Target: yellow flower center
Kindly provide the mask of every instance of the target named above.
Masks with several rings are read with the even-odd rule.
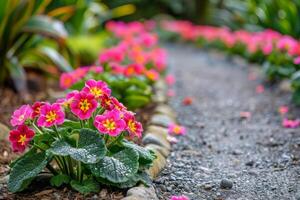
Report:
[[[25,145],[26,140],[26,138],[27,140],[26,135],[20,135],[20,139],[19,137],[18,143],[21,143],[21,145]]]
[[[91,107],[91,103],[89,103],[87,99],[82,99],[79,104],[80,109],[84,112],[87,112],[90,108]]]
[[[136,125],[135,127],[135,122],[133,120],[129,120],[128,125],[129,129],[133,132],[135,132],[137,129]]]
[[[91,94],[92,94],[96,97],[98,97],[102,95],[103,93],[104,92],[100,89],[96,87],[92,87],[90,90]]]
[[[106,119],[103,124],[104,127],[108,130],[112,130],[116,129],[116,125],[114,120],[110,119]]]
[[[173,130],[175,132],[173,133],[179,134],[181,131],[181,127],[177,126],[175,126]]]
[[[52,121],[56,120],[56,116],[57,116],[56,112],[52,111],[51,111],[47,113],[46,116],[46,121],[49,122],[54,122]]]

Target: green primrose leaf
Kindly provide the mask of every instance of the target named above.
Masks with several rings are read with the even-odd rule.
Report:
[[[127,141],[122,144],[127,148],[134,149],[137,153],[138,151],[139,159],[139,164],[143,166],[145,165],[150,167],[156,157],[155,153],[150,150],[146,149],[143,147],[137,145],[133,143]]]
[[[19,160],[24,159],[25,159],[25,157],[29,156],[36,153],[37,151],[38,150],[34,147],[32,148],[24,154],[13,161],[9,164],[10,168],[13,168],[14,166]]]
[[[151,99],[149,97],[138,95],[129,95],[131,96],[127,96],[124,98],[124,102],[126,106],[130,109],[134,109],[142,107],[148,104],[149,102],[150,104]]]
[[[49,149],[47,148],[52,144],[50,143],[54,142],[54,139],[52,135],[48,133],[42,133],[44,134],[35,135],[34,139],[34,143],[45,150],[45,149]]]
[[[15,164],[14,164],[9,177],[8,186],[9,191],[13,192],[13,193],[21,191],[25,189],[31,182],[45,167],[50,160],[51,160],[52,156],[48,154],[45,153],[47,152],[40,152],[38,153],[33,153],[27,154],[19,159]]]
[[[97,192],[100,190],[100,186],[99,183],[92,179],[87,179],[81,182],[81,183],[78,181],[72,180],[70,183],[72,188],[77,191],[83,194],[88,194],[92,192]]]
[[[59,187],[63,185],[64,184],[68,184],[70,181],[70,177],[64,174],[60,174],[53,176],[50,180],[51,185],[57,187]]]
[[[108,185],[109,185],[123,189],[125,188],[129,188],[134,186],[138,184],[138,183],[142,183],[147,186],[150,186],[152,181],[151,180],[149,176],[146,172],[140,172],[139,170],[139,172],[130,177],[127,181],[119,183],[115,183],[111,182],[106,179],[101,178],[97,178],[97,182],[98,181],[103,184]]]
[[[112,157],[105,156],[102,160],[95,164],[93,164],[89,166],[91,171],[94,176],[103,178],[108,180],[114,183],[119,183],[127,181],[138,171],[138,153],[133,149],[125,149],[121,151],[111,156]]]
[[[88,164],[96,163],[104,157],[107,151],[103,140],[100,136],[100,134],[90,129],[81,129],[79,133],[78,146],[74,147],[65,140],[63,139],[57,141],[53,143],[51,149],[47,150],[55,155],[66,156],[70,156],[74,159],[82,162]]]
[[[80,129],[81,127],[80,122],[78,121],[65,120],[62,126],[65,127],[71,127],[73,129]]]

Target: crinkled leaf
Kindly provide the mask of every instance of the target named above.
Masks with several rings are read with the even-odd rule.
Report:
[[[127,148],[115,154],[110,157],[107,156],[97,163],[89,166],[94,176],[106,179],[114,183],[119,183],[127,181],[137,172],[139,164],[138,163],[138,153],[133,149],[131,149]]]
[[[50,181],[51,185],[57,187],[59,187],[64,184],[68,184],[70,181],[70,177],[64,174],[59,174],[54,176],[50,179]]]
[[[126,182],[116,183],[111,182],[106,179],[98,178],[97,177],[97,181],[98,181],[106,185],[110,185],[116,187],[124,189],[125,188],[129,188],[134,186],[138,184],[138,183],[142,183],[147,186],[151,185],[151,181],[152,182],[149,176],[146,172],[139,172],[130,177]]]
[[[51,158],[51,156],[47,156],[46,152],[41,152],[37,153],[32,153],[28,154],[20,159],[14,164],[9,177],[8,186],[9,191],[14,192],[18,192],[24,190],[39,173],[44,169],[48,162]]]
[[[93,192],[98,192],[100,190],[100,186],[99,183],[92,179],[87,179],[81,182],[81,183],[77,181],[73,180],[71,182],[71,187],[77,191],[83,194],[87,194]]]
[[[24,159],[25,159],[25,157],[29,156],[36,153],[37,149],[33,147],[34,148],[32,148],[24,154],[22,155],[24,156],[21,156],[16,159],[9,164],[10,168],[13,168],[14,166],[19,160]]]
[[[142,147],[130,142],[124,142],[123,145],[127,148],[133,149],[138,152],[139,156],[139,161],[140,165],[151,165],[154,159],[156,158],[155,153],[150,150],[146,149],[143,147]]]
[[[79,139],[78,146],[74,147],[65,140],[63,139],[57,141],[53,143],[51,148],[48,150],[55,155],[66,156],[70,156],[74,159],[82,162],[88,164],[96,163],[105,156],[107,150],[106,149],[103,139],[101,138],[99,133],[90,129],[81,129],[79,133]]]

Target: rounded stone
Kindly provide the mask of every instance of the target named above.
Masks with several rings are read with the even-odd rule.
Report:
[[[227,179],[222,179],[224,180],[221,180],[220,184],[220,188],[223,189],[232,189],[233,185],[232,181],[231,181]]]

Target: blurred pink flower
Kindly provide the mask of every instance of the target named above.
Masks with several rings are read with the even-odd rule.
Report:
[[[168,74],[165,78],[166,82],[169,86],[174,85],[176,81],[174,75],[170,74]]]
[[[172,200],[189,200],[189,198],[183,195],[181,196],[173,196],[169,199]]]
[[[283,119],[282,123],[283,127],[288,128],[295,128],[299,127],[300,123],[300,120],[296,119],[297,120],[291,120],[286,118],[284,119]]]
[[[168,89],[167,94],[168,97],[172,97],[175,96],[175,90],[171,89]]]
[[[263,93],[264,91],[264,86],[262,85],[258,85],[256,88],[256,93],[259,94]]]
[[[23,105],[16,110],[14,112],[11,118],[10,122],[12,126],[15,126],[24,124],[24,123],[27,119],[31,118],[33,111],[33,110],[30,105]]]
[[[184,135],[186,134],[186,130],[185,127],[181,126],[177,124],[172,123],[172,124],[169,125],[168,129],[168,133],[172,135],[172,134],[177,135]]]
[[[295,65],[299,65],[300,63],[300,56],[297,57],[293,59],[295,60],[293,61]]]
[[[246,111],[242,111],[241,113],[240,111],[240,117],[242,118],[246,118],[247,119],[251,117],[251,113]]]
[[[287,106],[281,106],[278,108],[278,112],[282,115],[286,114],[289,110],[289,107]]]

